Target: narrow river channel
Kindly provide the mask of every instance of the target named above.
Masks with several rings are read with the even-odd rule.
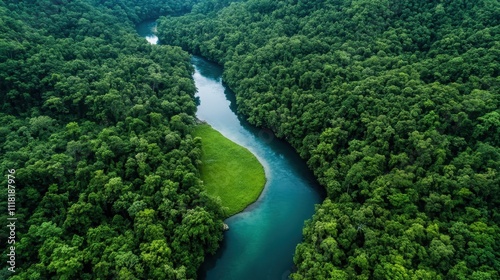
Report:
[[[242,212],[229,218],[225,221],[231,229],[224,233],[224,239],[217,253],[213,256],[208,256],[199,271],[199,279],[232,279],[244,280],[287,279],[293,268],[293,255],[297,244],[301,241],[304,221],[312,217],[315,204],[320,203],[324,196],[324,192],[308,169],[305,163],[289,144],[276,138],[270,131],[253,127],[236,114],[235,95],[222,84],[222,67],[194,55],[192,60],[195,70],[193,77],[198,90],[197,95],[200,101],[197,111],[197,117],[205,121],[229,139],[249,149],[259,160],[265,168],[267,182],[264,190],[259,199]],[[153,20],[139,24],[136,31],[154,45],[158,41],[153,32],[156,26]]]

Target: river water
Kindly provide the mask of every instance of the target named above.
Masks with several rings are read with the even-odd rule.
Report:
[[[218,251],[214,256],[208,256],[199,271],[199,279],[221,279],[242,280],[287,279],[293,268],[293,256],[296,246],[301,240],[304,221],[310,218],[314,211],[314,205],[320,203],[324,196],[324,191],[318,184],[304,162],[289,144],[276,138],[271,131],[253,127],[236,114],[235,95],[222,84],[222,67],[194,55],[192,60],[195,70],[193,77],[198,91],[196,95],[199,99],[197,118],[204,120],[226,137],[250,150],[264,166],[267,179],[265,188],[259,199],[242,212],[229,218],[225,221],[231,229],[224,233],[224,238]],[[139,25],[136,30],[151,43],[156,43],[157,39],[152,32],[156,25],[150,20]]]

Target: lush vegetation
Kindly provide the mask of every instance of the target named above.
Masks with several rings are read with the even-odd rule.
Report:
[[[435,1],[357,0],[252,0],[236,2],[204,0],[185,16],[163,18],[159,27],[160,40],[212,59],[225,67],[224,80],[237,94],[238,109],[253,124],[270,128],[279,136],[287,139],[307,161],[328,193],[328,197],[305,226],[304,241],[297,247],[294,259],[298,269],[293,275],[293,279],[500,279],[500,108],[500,62],[500,2],[492,0]]]
[[[161,40],[209,58],[225,66],[224,81],[236,92],[239,109],[253,124],[270,128],[291,143],[300,153],[328,191],[328,197],[304,228],[304,241],[296,249],[294,279],[500,279],[500,77],[500,5],[498,1],[294,0],[201,1],[151,0],[36,0],[20,1],[0,0],[0,170],[17,169],[16,271],[12,279],[192,279],[205,254],[214,252],[221,238],[223,213],[219,203],[206,194],[199,172],[202,155],[201,141],[192,137],[196,107],[189,55],[177,47],[151,46],[134,34],[134,23],[163,14],[174,15],[163,19],[159,28]],[[0,199],[0,207],[7,210],[5,192]],[[2,269],[0,279],[12,275]],[[6,241],[7,231],[1,231],[1,239]],[[0,257],[5,265],[6,251]],[[5,211],[0,216],[6,222]]]
[[[224,215],[219,204],[206,194],[198,171],[202,154],[201,143],[190,135],[194,125],[195,102],[194,97],[195,89],[189,55],[178,47],[152,46],[136,35],[132,18],[139,20],[145,17],[156,2],[167,3],[181,12],[190,1],[150,1],[134,8],[132,1],[36,0],[32,1],[0,1],[0,169],[4,178],[8,169],[16,169],[16,273],[6,271],[7,230],[1,230],[1,279],[96,279],[193,279],[206,253],[214,253],[222,236]],[[1,194],[0,208],[7,210],[7,191]],[[7,221],[7,211],[1,211],[1,221]]]
[[[240,146],[228,139],[207,124],[197,126],[193,132],[193,136],[201,138],[202,152],[201,179],[203,180],[207,193],[215,198],[220,198],[220,203],[224,208],[226,216],[230,216],[242,211],[250,204],[257,200],[264,187],[266,181],[264,169],[255,156],[245,148]]]

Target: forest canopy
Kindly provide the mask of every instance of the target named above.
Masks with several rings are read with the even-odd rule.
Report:
[[[160,40],[213,60],[224,66],[224,80],[237,95],[238,110],[253,124],[269,128],[292,144],[306,160],[328,193],[328,197],[316,210],[316,214],[304,227],[304,241],[297,246],[294,260],[298,270],[291,276],[296,279],[500,279],[500,108],[499,75],[500,69],[500,2],[491,0],[470,1],[308,0],[248,0],[217,7],[212,0],[201,1],[189,14],[178,17],[165,17],[160,20],[159,31]]]
[[[296,247],[294,279],[500,279],[500,77],[500,2],[493,0],[430,1],[362,0],[251,0],[243,1],[109,0],[0,0],[0,170],[16,169],[16,217],[24,222],[17,224],[16,254],[17,271],[10,279],[193,279],[206,253],[214,253],[222,236],[222,213],[220,205],[206,194],[199,173],[201,154],[200,140],[191,136],[196,106],[188,52],[202,55],[224,66],[224,80],[236,93],[239,112],[255,125],[268,128],[292,144],[311,168],[329,195],[303,229],[304,241]],[[168,46],[152,46],[135,34],[134,24],[161,15],[159,37]],[[2,243],[0,260],[6,264],[6,243]],[[3,192],[0,207],[7,209],[7,197]],[[5,268],[0,271],[0,279],[12,276]],[[8,231],[0,231],[2,241],[7,239]],[[8,213],[0,213],[6,222]]]
[[[206,195],[199,173],[201,142],[191,136],[196,108],[194,97],[195,90],[189,54],[177,47],[150,45],[135,33],[134,23],[158,15],[151,12],[180,13],[189,10],[193,1],[148,1],[136,6],[136,1],[0,1],[0,166],[3,173],[15,168],[16,194],[16,273],[11,273],[3,264],[0,279],[193,279],[206,254],[215,252],[222,237],[223,215],[219,204]],[[6,265],[8,230],[1,230],[1,262]],[[2,192],[1,209],[7,209],[7,192]],[[7,222],[7,212],[2,210],[1,219]]]

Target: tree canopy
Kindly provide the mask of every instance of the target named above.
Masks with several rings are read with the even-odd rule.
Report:
[[[133,23],[155,15],[152,10],[163,6],[162,14],[183,12],[192,5],[193,1],[143,1],[142,5],[133,1],[0,1],[0,162],[1,170],[16,169],[16,218],[16,273],[12,274],[3,266],[0,279],[193,279],[206,253],[214,253],[222,237],[223,213],[218,202],[207,196],[199,176],[200,155],[191,151],[201,148],[191,135],[196,107],[194,96],[195,89],[189,55],[178,47],[150,45],[136,34]],[[3,192],[0,205],[7,210],[7,192]],[[1,230],[3,241],[9,232]],[[1,217],[6,220],[8,214],[2,210]],[[2,251],[6,250],[7,243],[2,242]],[[6,252],[0,258],[6,264]]]
[[[269,128],[292,144],[306,160],[328,193],[328,197],[304,228],[304,241],[297,246],[295,257],[297,271],[291,276],[295,279],[496,279],[500,277],[500,228],[500,103],[499,80],[500,4],[496,1],[373,1],[251,0],[216,6],[209,0],[196,4],[191,13],[178,17],[163,17],[158,28],[161,41],[209,58],[224,66],[224,80],[236,94],[239,112],[255,125]]]
[[[223,213],[219,204],[205,194],[199,175],[199,142],[191,137],[195,110],[193,70],[185,50],[204,56],[224,66],[224,80],[236,93],[239,112],[255,125],[268,128],[292,144],[303,157],[329,195],[304,228],[304,241],[296,247],[294,279],[499,279],[500,264],[500,101],[499,84],[500,4],[495,0],[433,1],[358,0],[134,1],[57,0],[23,1],[4,0],[0,4],[0,169],[16,169],[16,194],[18,223],[16,246],[18,270],[10,279],[180,279],[193,278],[206,253],[214,253],[221,238]],[[134,34],[134,23],[164,14],[158,29],[161,42],[174,46],[152,46]],[[11,276],[5,269],[0,272],[0,278]],[[0,204],[6,210],[6,191]],[[0,258],[5,263],[5,252]]]

